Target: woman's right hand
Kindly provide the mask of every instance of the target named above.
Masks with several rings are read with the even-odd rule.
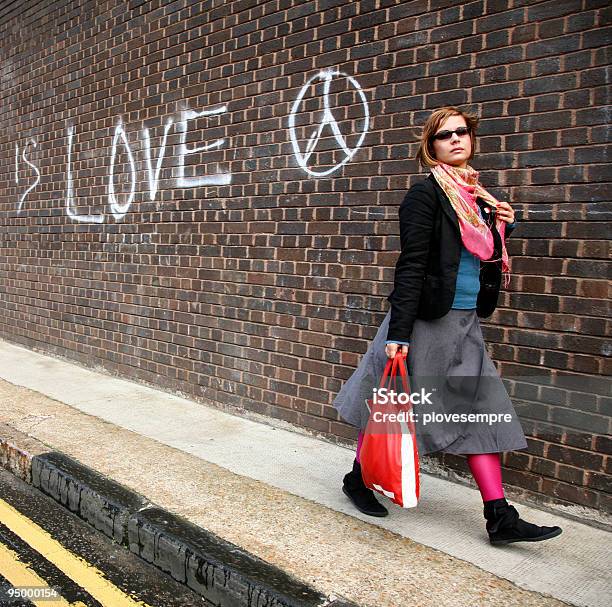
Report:
[[[406,355],[407,357],[409,345],[403,345],[392,343],[386,344],[385,350],[387,357],[393,359],[396,355],[399,347],[401,348],[401,352],[405,359]]]

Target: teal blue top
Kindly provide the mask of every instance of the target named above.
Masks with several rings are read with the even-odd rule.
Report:
[[[462,243],[460,260],[457,274],[455,294],[451,308],[456,309],[475,309],[480,286],[480,259],[467,250]],[[397,343],[401,345],[409,345],[409,342],[404,342],[393,340],[388,340],[384,343]],[[516,223],[508,224],[508,227],[515,227]],[[482,214],[479,207],[479,212],[482,218]]]
[[[462,242],[461,249],[460,262],[458,267],[454,299],[451,308],[454,309],[472,309],[476,308],[477,297],[480,287],[480,281],[479,277],[480,267],[480,259],[467,250]],[[478,207],[480,215],[482,219],[482,213]]]

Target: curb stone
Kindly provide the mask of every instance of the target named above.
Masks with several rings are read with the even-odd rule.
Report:
[[[33,456],[31,463],[31,484],[77,515],[103,534],[126,547],[129,547],[128,530],[128,520],[140,510],[150,505],[145,498],[65,455],[57,451]]]
[[[260,558],[175,514],[161,508],[140,495],[61,452],[53,451],[37,440],[4,424],[0,424],[0,465],[7,470],[47,495],[111,539],[198,593],[217,607],[358,607],[353,603],[337,596],[327,596]]]

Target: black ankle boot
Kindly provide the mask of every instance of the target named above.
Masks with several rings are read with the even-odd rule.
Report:
[[[484,501],[484,516],[487,520],[486,527],[492,545],[501,545],[521,541],[540,541],[561,535],[562,529],[557,526],[550,527],[544,526],[538,526],[520,519],[518,511],[503,498]]]
[[[352,471],[345,475],[343,481],[343,491],[353,503],[358,510],[365,514],[372,516],[383,517],[388,515],[388,510],[381,504],[377,500],[373,491],[365,486],[361,473],[361,465],[354,459]]]

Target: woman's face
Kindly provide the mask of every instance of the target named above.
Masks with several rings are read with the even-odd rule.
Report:
[[[470,134],[467,133],[461,137],[454,132],[451,138],[445,140],[433,139],[432,144],[436,160],[456,167],[466,168],[472,150]],[[447,118],[434,133],[439,133],[446,130],[453,131],[460,127],[466,127],[465,119],[462,116],[458,115]]]

